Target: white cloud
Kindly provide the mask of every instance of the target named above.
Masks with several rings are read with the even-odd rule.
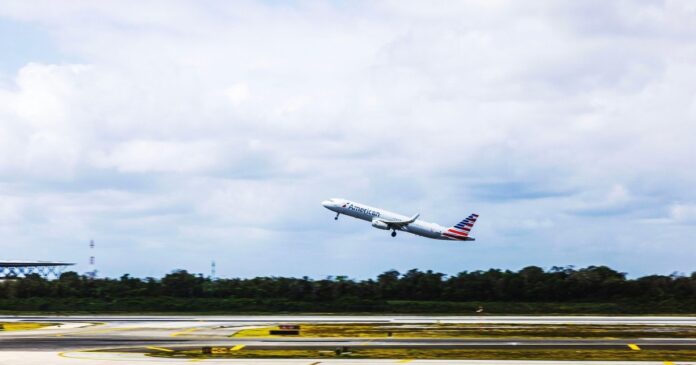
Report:
[[[696,204],[675,204],[670,207],[670,218],[674,221],[681,223],[696,223]]]
[[[238,106],[248,99],[250,95],[250,91],[247,85],[242,83],[243,84],[236,84],[230,87],[227,91],[227,95],[234,106]]]
[[[41,26],[70,59],[29,63],[18,70],[0,70],[5,75],[0,92],[0,193],[14,200],[0,212],[15,228],[5,226],[2,233],[21,242],[41,241],[49,231],[64,242],[74,242],[76,229],[116,241],[145,256],[166,245],[184,253],[162,259],[157,270],[168,270],[178,256],[204,261],[221,247],[244,246],[246,255],[260,256],[251,246],[273,252],[288,247],[313,247],[331,257],[332,245],[357,243],[377,250],[384,235],[356,222],[333,222],[317,203],[329,196],[343,196],[405,212],[415,211],[446,224],[475,210],[482,213],[479,242],[507,251],[502,262],[513,265],[574,263],[571,252],[582,260],[606,260],[603,248],[637,239],[643,221],[670,213],[670,220],[690,222],[690,209],[674,201],[694,201],[695,172],[691,167],[694,154],[696,74],[690,61],[696,54],[696,14],[688,3],[673,1],[663,3],[619,2],[614,4],[541,2],[533,5],[502,1],[420,3],[416,1],[269,4],[260,2],[214,3],[177,2],[61,4],[17,1],[4,4],[0,16]],[[695,257],[684,250],[696,232],[685,223],[677,235],[668,224],[652,235],[661,241],[638,252],[628,248],[615,257],[649,257],[655,248],[684,253],[670,267],[636,262],[624,270],[688,270]],[[462,268],[460,247],[444,246],[441,252],[422,239],[409,246],[414,257],[399,257],[404,262],[451,272]],[[327,275],[351,265],[338,259],[320,264],[309,248],[301,265],[279,265],[279,273]],[[482,250],[470,252],[482,266],[500,266],[499,258]],[[114,274],[139,268],[113,265]],[[252,273],[257,259],[241,260]],[[374,266],[359,273],[366,275],[387,268]],[[358,255],[348,248],[341,255]],[[537,249],[522,246],[521,239]]]
[[[80,74],[88,70],[89,66],[81,65],[71,65],[65,66],[36,64],[32,63],[20,69],[16,83],[20,91],[17,96],[16,107],[18,117],[28,122],[36,128],[46,127],[51,128],[60,128],[74,124],[68,120],[70,116],[70,98],[76,91],[76,80],[80,79]]]
[[[115,146],[110,152],[103,154],[95,154],[94,162],[97,167],[106,168],[115,167],[118,171],[127,172],[199,172],[212,169],[218,164],[218,152],[214,143],[206,142],[181,142],[161,141],[133,140]]]
[[[22,202],[15,198],[7,197],[3,197],[2,202],[0,202],[0,226],[2,226],[14,224],[21,223],[22,219],[22,208],[21,206]]]
[[[79,160],[80,146],[68,136],[38,132],[31,136],[26,147],[27,153],[26,158],[25,167],[30,174],[40,177],[47,177],[70,178],[73,174]]]

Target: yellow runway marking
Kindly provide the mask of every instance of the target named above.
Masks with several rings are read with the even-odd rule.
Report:
[[[81,350],[77,350],[61,352],[57,354],[60,357],[68,359],[74,359],[96,361],[119,362],[125,362],[142,361],[144,360],[150,362],[164,362],[150,358],[149,359],[142,354],[135,360],[132,358],[104,357],[87,357],[77,355],[79,354],[84,354],[92,352],[95,349],[83,349]],[[95,353],[95,355],[99,354],[104,355],[104,354],[117,355],[138,355],[131,352],[108,351],[108,352]],[[202,361],[203,359],[197,359]]]
[[[241,344],[240,345],[236,345],[229,350],[233,351],[238,351],[244,348],[246,346]]]
[[[191,360],[187,361],[189,362],[200,362],[204,360],[205,359],[193,359]]]
[[[632,350],[638,351],[642,349],[637,345],[635,344],[628,344],[628,347]]]
[[[69,334],[79,334],[77,335],[86,334],[97,334],[113,332],[120,331],[124,331],[135,330],[139,328],[137,327],[113,327],[115,328],[110,328],[93,330],[79,331],[72,332]]]
[[[401,360],[396,363],[408,363],[414,361],[411,359],[403,359],[405,360]]]
[[[191,328],[177,332],[173,333],[170,336],[172,337],[176,337],[185,334],[193,332],[198,330],[198,328],[194,328],[196,327],[192,328]]]
[[[90,349],[81,349],[79,350],[75,350],[60,352],[57,354],[59,357],[71,359],[85,359],[81,357],[77,357],[74,355],[71,356],[71,354],[78,353],[87,353],[91,351]],[[107,361],[131,361],[129,360],[122,360],[116,359],[118,360],[104,359],[98,358],[94,358],[90,360]],[[118,354],[134,354],[132,353],[118,352],[114,351],[110,351],[109,353]]]
[[[663,364],[666,365],[674,365],[676,364],[670,361],[664,361]]]
[[[170,349],[159,347],[152,346],[148,346],[145,348],[158,351],[169,352],[173,352],[175,351]]]

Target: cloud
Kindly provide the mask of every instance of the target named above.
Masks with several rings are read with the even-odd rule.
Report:
[[[246,84],[240,83],[242,84],[236,84],[227,89],[227,96],[229,97],[230,101],[234,106],[238,106],[248,99],[250,95],[250,90]]]
[[[132,140],[115,146],[112,151],[102,154],[96,154],[93,161],[97,167],[104,168],[113,167],[122,172],[198,172],[215,168],[218,153],[214,143],[204,142],[182,142],[160,141]]]
[[[675,204],[670,207],[670,218],[674,221],[680,223],[696,223],[696,205],[692,204]]]
[[[630,205],[633,201],[629,191],[623,185],[615,184],[607,191],[599,192],[600,196],[597,196],[597,193],[590,193],[582,200],[578,202],[577,207],[572,208],[571,211],[576,214],[587,215],[600,215],[625,214],[636,209],[636,207]]]
[[[610,5],[541,2],[532,6],[503,1],[425,4],[417,1],[268,3],[264,2],[160,2],[130,4],[126,2],[70,3],[57,8],[48,2],[7,2],[0,12],[8,24],[34,30],[22,43],[44,51],[26,53],[26,64],[0,64],[0,172],[0,219],[6,222],[1,231],[13,244],[4,251],[10,256],[81,257],[80,242],[95,238],[113,259],[103,261],[103,273],[155,275],[178,266],[203,271],[214,256],[223,275],[285,274],[326,276],[339,271],[353,276],[369,276],[387,268],[409,269],[408,265],[448,272],[477,268],[597,264],[615,264],[619,270],[632,272],[690,270],[695,257],[688,247],[696,232],[687,203],[696,200],[692,166],[696,76],[690,61],[696,51],[693,7],[685,3],[620,2]],[[406,213],[419,211],[424,219],[450,225],[475,210],[482,217],[475,230],[478,246],[454,246],[399,234],[402,251],[380,231],[347,219],[335,223],[318,202],[336,195]],[[642,239],[646,220],[651,220],[653,245],[630,245]],[[645,260],[672,251],[674,260]],[[143,259],[131,262],[118,249],[134,253]],[[354,262],[369,262],[352,272]]]

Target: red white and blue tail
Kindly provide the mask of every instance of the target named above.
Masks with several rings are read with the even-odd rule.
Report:
[[[479,216],[478,214],[471,214],[471,215],[457,224],[445,230],[441,235],[445,237],[454,240],[464,240],[468,241],[473,239],[468,236],[474,224]]]

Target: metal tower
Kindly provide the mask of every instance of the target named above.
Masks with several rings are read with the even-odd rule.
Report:
[[[94,252],[95,248],[95,244],[93,240],[90,240],[89,249],[90,247],[89,267],[89,271],[85,273],[85,275],[93,279],[97,277],[96,261]]]

